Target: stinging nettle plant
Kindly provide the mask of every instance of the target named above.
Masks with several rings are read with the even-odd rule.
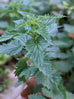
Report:
[[[65,89],[64,89],[62,84],[62,80],[60,76],[59,72],[56,71],[53,67],[51,63],[49,58],[48,57],[50,51],[46,49],[50,49],[48,48],[55,46],[53,42],[57,31],[57,26],[56,21],[62,16],[51,16],[47,15],[43,16],[36,16],[32,14],[28,15],[28,14],[22,17],[24,18],[17,20],[14,21],[15,27],[10,30],[6,31],[6,33],[1,36],[0,39],[0,44],[1,42],[0,49],[0,53],[11,55],[11,56],[16,55],[23,51],[24,53],[24,57],[21,59],[19,61],[16,65],[15,71],[15,75],[18,76],[18,85],[25,82],[29,77],[34,76],[35,76],[35,80],[39,83],[43,85],[44,86],[40,87],[41,89],[37,89],[37,92],[32,95],[29,95],[28,99],[46,99],[45,97],[40,95],[36,94],[40,90],[45,96],[50,97],[53,99],[67,99],[66,96]],[[30,66],[27,65],[27,61],[30,60],[31,62]]]

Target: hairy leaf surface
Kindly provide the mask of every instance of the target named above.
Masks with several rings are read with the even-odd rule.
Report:
[[[0,53],[11,55],[11,56],[14,55],[18,54],[22,49],[22,47],[20,43],[21,42],[19,42],[15,40],[11,41],[10,43],[6,44],[0,45]]]
[[[31,56],[32,60],[38,64],[43,63],[44,54],[44,50],[48,45],[47,41],[40,37],[38,38],[36,39],[38,40],[34,40],[32,39],[27,41],[26,45],[26,49],[27,49]]]

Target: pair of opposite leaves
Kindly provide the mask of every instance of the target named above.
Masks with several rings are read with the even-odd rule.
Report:
[[[21,92],[21,96],[25,98],[26,99],[28,99],[28,95],[33,94],[33,90],[32,90],[34,86],[38,84],[38,83],[34,78],[34,76],[30,77],[26,82],[27,84],[28,85],[26,89],[25,89]],[[47,99],[52,99],[46,96],[40,92],[35,93],[38,94],[39,94],[43,96]]]

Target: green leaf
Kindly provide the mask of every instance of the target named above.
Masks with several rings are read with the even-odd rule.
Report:
[[[27,51],[29,52],[33,62],[37,63],[38,64],[43,63],[44,54],[44,50],[48,45],[47,41],[40,37],[39,36],[36,40],[32,39],[27,41],[26,46]]]
[[[14,38],[14,39],[20,37],[20,39],[22,38],[22,36],[21,37],[19,36],[20,35],[20,33],[17,33],[16,34],[14,32],[9,31],[11,32],[11,34],[9,32],[6,31],[5,34],[0,37],[0,42],[3,42]],[[30,38],[26,36],[25,38]],[[21,42],[21,40],[18,39]],[[24,37],[24,36],[23,37]]]
[[[69,86],[67,90],[71,92],[72,91],[74,91],[74,82],[70,81]]]
[[[70,5],[65,1],[63,1],[63,3],[64,7],[68,7]]]
[[[9,43],[7,44],[0,45],[0,53],[5,54],[12,55],[10,56],[18,54],[22,49],[22,47],[20,43],[18,41],[14,40]]]
[[[15,74],[17,76],[19,76],[22,71],[26,68],[27,68],[27,63],[25,62],[29,59],[20,59],[18,63],[16,65],[15,71],[16,69]]]
[[[55,68],[59,71],[63,72],[67,72],[72,69],[73,66],[74,68],[74,64],[70,62],[69,63],[69,59],[68,61],[53,61]]]
[[[49,33],[47,31],[46,27],[43,25],[39,25],[39,28],[37,32],[39,33],[37,34],[39,34],[44,38],[46,38],[44,39],[48,41],[50,38]]]
[[[49,90],[46,88],[42,88],[42,93],[48,97],[51,97],[53,99],[66,99],[66,97],[65,90],[61,90],[60,88],[56,88],[56,87],[55,85],[53,90]]]
[[[74,99],[74,94],[70,93],[71,92],[66,92],[67,98],[68,99]]]
[[[59,74],[55,71],[53,71],[49,73],[48,76],[43,74],[42,72],[37,72],[35,76],[35,78],[38,82],[42,83],[46,88],[47,86],[47,88],[52,90],[53,86],[53,84],[56,86],[58,86],[60,82],[60,79],[61,81]]]
[[[22,36],[18,36],[14,37],[14,39],[19,41],[23,47],[24,46],[25,46],[26,41],[30,38],[28,35],[24,35]]]
[[[13,36],[14,35],[4,35],[0,37],[0,42],[6,41],[11,39]]]
[[[73,46],[72,51],[74,54],[74,48]]]
[[[42,92],[45,96],[50,97],[51,96],[50,92],[51,91],[46,88],[42,88]]]
[[[73,91],[74,89],[74,71],[70,77],[69,85],[68,89],[69,91]]]
[[[61,82],[60,83],[58,87],[53,84],[53,88],[50,90],[47,89],[49,88],[42,88],[42,93],[48,97],[51,97],[53,99],[66,99],[66,93],[64,88]]]
[[[74,82],[74,72],[73,72],[70,78],[71,79],[69,80]]]
[[[13,22],[17,24],[17,25],[22,23],[24,20],[22,19],[17,20],[13,21]]]
[[[32,89],[34,94],[38,93],[36,92],[41,92],[42,86],[42,84],[38,84],[34,86],[33,89]]]
[[[49,64],[46,60],[44,63],[37,65],[37,67],[44,75],[49,77],[50,75],[50,73],[51,75],[53,71],[52,70],[52,66],[50,62]]]
[[[62,53],[58,47],[54,46],[50,47],[49,47],[45,50],[47,51],[46,56],[48,56],[48,59],[57,59],[55,58],[63,59],[67,59],[68,57],[68,55],[64,53]]]
[[[3,70],[1,74],[4,76],[6,76],[8,74],[8,70],[6,69],[4,70]]]
[[[73,45],[73,41],[71,40],[63,41],[65,40],[61,41],[63,40],[55,40],[54,43],[55,45],[61,48],[68,48],[72,46]]]
[[[57,23],[56,25],[55,20],[52,21],[54,22],[50,23],[52,24],[48,26],[47,29],[47,30],[49,34],[49,36],[55,37],[57,33]]]
[[[73,33],[74,35],[74,26],[67,24],[64,25],[66,31],[70,33]]]
[[[0,65],[2,65],[8,60],[9,56],[10,55],[6,55],[0,54]]]
[[[47,20],[45,15],[45,20],[42,21],[42,24],[39,24],[39,29],[38,29],[38,33],[41,34],[41,36],[45,38],[45,40],[47,40],[48,42],[51,42],[49,40],[51,36],[53,37],[56,36],[56,33],[57,33],[57,24],[55,23],[55,20],[56,20],[55,16],[53,17],[52,16],[50,17],[50,16],[47,16]],[[51,18],[52,17],[52,18]]]
[[[8,22],[6,21],[0,21],[0,28],[4,28],[3,29],[7,28],[8,24]]]
[[[22,72],[21,71],[19,77],[20,77],[24,76],[26,80],[27,80],[32,74],[33,76],[36,71],[35,67],[30,66],[30,67],[25,68]]]
[[[11,84],[10,83],[10,81],[8,80],[6,80],[2,83],[5,85]]]
[[[0,93],[3,89],[3,88],[0,84]]]
[[[57,38],[60,40],[67,41],[71,39],[69,38],[66,31],[62,32],[57,33]]]
[[[36,68],[32,66],[27,66],[27,62],[26,64],[27,59],[28,58],[24,59],[21,59],[16,65],[15,71],[16,69],[15,74],[15,75],[19,77],[17,78],[19,78],[23,81],[22,77],[24,77],[24,80],[27,80],[30,76],[35,74],[36,70]]]
[[[31,95],[29,95],[29,99],[47,99],[41,95],[35,94]]]

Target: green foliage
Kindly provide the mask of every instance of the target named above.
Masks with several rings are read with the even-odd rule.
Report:
[[[73,72],[70,78],[68,79],[70,79],[70,83],[68,89],[69,91],[73,91],[74,89],[74,72]]]
[[[4,86],[6,86],[11,82],[9,80],[5,78],[8,73],[8,70],[6,68],[5,70],[0,67],[0,92],[2,92],[4,88]]]
[[[25,0],[20,0],[22,1],[18,0],[14,0],[12,1],[8,4],[4,6],[1,6],[4,4],[0,4],[2,5],[0,6],[2,11],[1,12],[0,18],[1,17],[6,15],[10,16],[11,18],[15,17],[19,17],[20,16],[19,12],[22,11],[24,14],[24,10],[26,12],[37,14],[43,14],[47,12],[49,12],[50,9],[49,2],[48,0],[44,1],[46,0],[40,0],[42,1],[36,0],[27,0],[29,1]],[[7,6],[9,7],[6,7]],[[2,10],[2,8],[3,8],[3,9]],[[9,12],[9,15],[8,14]]]
[[[58,59],[56,58],[61,59],[67,59],[69,56],[66,54],[62,52],[61,51],[59,47],[53,46],[54,47],[50,47],[46,49],[47,53],[46,56],[47,54],[47,58],[54,59]]]
[[[0,54],[0,65],[4,64],[7,60],[9,57],[10,56],[6,55]]]
[[[36,95],[29,95],[29,99],[47,99],[41,95],[34,94]]]
[[[44,75],[42,72],[38,72],[35,77],[35,78],[38,82],[43,83],[43,85],[49,89],[53,90],[51,89],[53,88],[53,84],[56,86],[58,86],[60,82],[60,78],[58,74],[58,73],[55,72],[51,74],[52,73],[48,74],[51,76]]]
[[[19,80],[23,81],[24,79],[24,81],[28,79],[31,75],[32,69],[32,67],[27,66],[26,60],[24,59],[21,60],[17,63],[16,68],[15,75],[19,77]]]
[[[19,53],[22,49],[22,47],[20,43],[20,42],[13,40],[14,41],[9,42],[11,43],[0,45],[0,53],[11,55],[15,55]]]
[[[1,68],[0,67],[0,72],[3,76],[7,75],[8,72],[6,68],[6,70],[4,70]]]
[[[12,38],[13,36],[11,34],[10,36],[6,36],[5,38],[5,36],[1,36],[0,38],[0,42],[6,41]]]
[[[65,91],[61,85],[60,86],[62,87],[55,88],[55,87],[54,85],[54,89],[49,91],[47,88],[42,88],[42,93],[44,93],[47,97],[51,97],[52,99],[56,99],[54,98],[59,99],[59,98],[62,99],[67,99],[66,96],[66,95]],[[58,93],[59,93],[59,94],[58,95]]]
[[[55,43],[56,45],[57,46],[61,48],[70,48],[68,47],[72,46],[73,42],[72,40],[66,42],[64,41],[59,40],[59,43],[56,39]]]
[[[3,89],[1,85],[0,84],[0,93]]]
[[[18,20],[14,21],[16,25],[15,26],[15,32],[12,29],[11,34],[9,32],[2,36],[3,37],[8,37],[9,35],[9,39],[7,38],[6,40],[6,38],[2,40],[2,38],[1,37],[1,42],[5,40],[5,41],[9,41],[8,42],[7,44],[0,45],[0,53],[11,55],[15,55],[19,53],[23,49],[25,51],[27,51],[26,56],[25,54],[24,59],[22,59],[17,63],[16,68],[15,75],[18,76],[18,80],[24,82],[22,81],[26,81],[31,75],[35,75],[36,80],[40,83],[41,83],[46,87],[52,90],[53,88],[54,90],[53,85],[55,85],[57,89],[58,85],[59,86],[61,79],[59,74],[56,70],[52,70],[52,66],[50,62],[46,61],[45,60],[45,56],[47,52],[46,49],[51,46],[53,46],[53,39],[52,39],[55,35],[53,34],[54,36],[53,35],[52,37],[52,33],[56,32],[57,28],[57,25],[54,25],[57,23],[55,23],[56,21],[60,16],[59,17],[55,16],[50,16],[48,15],[35,17],[37,16],[33,15],[35,16],[26,15],[25,17],[24,15],[23,21]],[[30,58],[31,60],[31,66],[27,66],[26,61]],[[23,28],[24,32],[24,34],[22,30],[20,34],[19,32],[19,28],[20,29]],[[51,28],[54,26],[55,26],[55,28]],[[15,33],[15,37],[14,34],[14,32]],[[64,97],[63,99],[65,99]]]
[[[72,51],[74,54],[74,48],[73,46]]]
[[[66,24],[64,26],[66,31],[70,33],[74,34],[74,26]]]
[[[42,92],[42,85],[40,84],[38,84],[34,86],[33,89],[32,89],[34,94],[36,94],[38,92]],[[46,96],[47,96],[47,95],[46,94]]]
[[[8,27],[8,25],[7,21],[0,21],[0,28],[4,29]]]
[[[40,39],[40,35],[42,39],[42,37],[46,40],[44,42],[45,44],[47,40],[48,41],[47,45],[52,42],[50,41],[53,39],[50,38],[49,31],[46,30],[48,26],[49,27],[54,23],[55,25],[54,20],[53,22],[51,18],[55,19],[53,18],[57,19],[57,17],[43,16],[45,17],[41,16],[37,17],[37,19],[34,15],[33,19],[31,16],[26,16],[26,20],[25,20],[19,24],[18,22],[20,21],[18,19],[17,23],[18,23],[15,28],[17,28],[17,30],[18,28],[17,32],[14,32],[17,34],[14,34],[13,30],[10,35],[8,32],[7,34],[2,36],[3,38],[2,37],[0,42],[8,40],[14,38],[12,39],[16,39],[12,41],[7,44],[4,44],[0,46],[0,53],[9,54],[9,55],[13,55],[18,54],[22,49],[24,45],[25,47],[25,43],[26,41],[28,42],[31,40],[28,41],[27,40],[30,38],[33,38],[31,39],[32,43],[34,42],[36,45],[37,42],[42,42],[37,40]],[[21,28],[22,26],[24,28],[25,32],[27,35],[23,35],[23,38],[22,36],[22,32],[21,34],[17,33],[18,31],[19,33],[19,31],[18,27],[19,28]],[[45,35],[42,31],[43,31],[43,28],[39,27],[42,25],[43,26],[46,32],[45,31]],[[43,46],[43,44],[41,45],[42,44],[38,45],[38,43],[37,46],[35,45],[34,48],[35,46],[42,51],[39,47],[40,45]],[[48,25],[44,25],[46,24],[45,21],[46,19],[46,23],[48,19],[49,23]],[[27,43],[26,50],[28,48],[28,44]],[[40,33],[39,31],[40,29]],[[49,41],[48,39],[49,37]],[[39,51],[38,53],[40,53]],[[28,37],[29,36],[31,37]],[[25,38],[25,41],[24,40]],[[42,55],[42,52],[41,53]]]
[[[11,84],[10,83],[10,81],[8,80],[6,80],[2,83],[5,85]]]
[[[45,95],[52,98],[53,99],[67,99],[65,90],[63,87],[62,78],[61,80],[60,74],[61,73],[57,72],[62,70],[56,69],[58,64],[60,65],[60,69],[61,68],[63,67],[59,64],[63,62],[64,61],[59,61],[60,63],[56,63],[56,62],[58,62],[53,60],[61,59],[65,60],[69,58],[70,54],[67,54],[62,51],[64,48],[66,49],[71,47],[73,45],[73,41],[70,39],[65,37],[67,36],[59,34],[62,36],[57,35],[56,41],[55,38],[57,30],[57,23],[56,23],[59,19],[63,17],[63,16],[58,15],[58,16],[40,15],[37,14],[43,14],[47,11],[44,11],[45,7],[44,6],[49,4],[44,1],[45,0],[39,2],[39,0],[35,1],[36,0],[31,1],[17,0],[13,0],[15,1],[10,2],[8,8],[5,10],[9,10],[3,13],[3,15],[7,15],[7,13],[13,22],[11,22],[11,27],[9,26],[5,32],[0,38],[0,53],[7,54],[12,56],[18,54],[23,51],[26,53],[23,58],[19,60],[19,61],[16,65],[15,71],[15,75],[18,77],[18,81],[16,85],[17,86],[22,83],[26,81],[27,79],[33,75],[35,76],[35,78],[38,82],[38,83],[43,85],[39,90]],[[32,94],[34,95],[29,95],[29,99],[46,99],[44,96],[36,94]],[[31,61],[31,65],[30,63],[28,67],[27,61],[29,60]],[[71,67],[65,71],[66,72],[70,69],[73,67]],[[5,83],[7,84],[7,80]],[[48,5],[47,8],[49,9]],[[73,49],[70,50],[73,51]],[[55,69],[52,68],[55,67]],[[63,70],[61,71],[65,72]],[[55,46],[57,45],[58,47]],[[26,1],[26,3],[24,2]],[[41,8],[41,4],[42,6]],[[43,7],[44,7],[43,9],[42,8]],[[42,13],[42,9],[43,11]],[[64,36],[64,40],[63,38]],[[59,39],[59,43],[58,41]],[[35,91],[34,93],[36,93]]]
[[[55,67],[58,71],[63,72],[65,73],[70,71],[74,66],[74,59],[73,46],[74,46],[73,39],[70,39],[68,36],[66,31],[62,32],[60,32],[58,33],[54,42],[57,46],[58,47],[54,46],[52,48],[52,46],[47,48],[46,51],[47,51],[46,55],[46,59],[50,58],[52,65],[53,63],[53,67]]]
[[[47,41],[42,38],[43,37],[39,37],[35,40],[31,40],[33,39],[27,41],[26,46],[26,48],[28,52],[28,55],[29,53],[32,58],[32,61],[38,64],[43,63],[44,53],[44,51],[47,46]]]
[[[72,69],[73,66],[74,68],[74,64],[70,62],[69,63],[69,59],[68,61],[54,61],[54,65],[57,70],[63,72],[67,72]]]
[[[70,93],[71,92],[66,92],[67,98],[68,99],[73,99],[74,98],[74,94]]]

